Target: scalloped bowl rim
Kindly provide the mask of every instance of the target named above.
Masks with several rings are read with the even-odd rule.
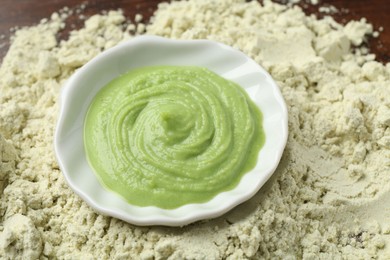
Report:
[[[272,78],[261,66],[241,52],[229,46],[210,40],[175,40],[154,36],[138,36],[101,53],[76,71],[68,80],[62,88],[60,102],[60,112],[54,136],[54,149],[60,167],[69,186],[89,205],[99,213],[115,217],[136,225],[153,225],[182,226],[200,220],[218,217],[250,198],[259,190],[275,171],[283,153],[288,138],[287,107],[278,87]],[[236,82],[244,88],[262,111],[265,136],[265,142],[259,154],[259,158],[255,168],[243,176],[236,188],[219,194],[208,202],[197,204],[190,204],[174,209],[167,210],[156,207],[141,207],[129,204],[118,195],[105,189],[98,181],[91,168],[86,161],[82,134],[85,115],[91,101],[97,92],[110,81],[129,70],[134,68],[153,65],[187,65],[202,66],[208,68],[222,76]]]

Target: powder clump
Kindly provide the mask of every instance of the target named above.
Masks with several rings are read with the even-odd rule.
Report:
[[[361,45],[373,31],[372,26],[364,20],[350,22],[344,26],[329,17],[321,19],[306,15],[299,7],[264,1],[262,5],[256,1],[226,0],[191,0],[160,4],[149,25],[124,24],[126,19],[119,10],[92,16],[82,29],[73,31],[68,40],[57,42],[55,35],[64,26],[61,16],[55,15],[47,22],[17,31],[11,47],[0,68],[0,156],[0,183],[3,191],[0,203],[0,258],[94,258],[193,259],[275,259],[317,258],[332,259],[347,258],[351,259],[390,258],[390,200],[390,67],[378,63]],[[132,37],[131,33],[142,33],[180,39],[208,39],[220,41],[241,50],[267,69],[277,82],[288,106],[289,116],[289,138],[281,163],[269,181],[253,198],[221,217],[180,228],[154,227],[137,227],[116,219],[99,215],[90,208],[68,188],[55,160],[52,147],[54,127],[57,119],[59,92],[65,80],[78,68],[102,51]],[[16,247],[20,255],[14,254]]]

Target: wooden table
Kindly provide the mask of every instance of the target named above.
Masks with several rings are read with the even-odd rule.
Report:
[[[43,18],[49,17],[54,12],[66,6],[73,8],[83,3],[87,3],[87,6],[83,13],[87,17],[93,14],[106,10],[122,8],[126,16],[130,19],[134,19],[135,13],[142,13],[146,23],[156,9],[159,2],[165,2],[161,0],[92,0],[86,2],[82,0],[49,0],[45,1],[33,0],[1,0],[0,7],[0,61],[4,56],[8,48],[8,44],[10,35],[10,28],[25,26],[30,26],[36,24]],[[367,44],[372,52],[377,55],[377,60],[385,63],[390,61],[390,0],[319,0],[321,6],[327,6],[332,5],[341,10],[338,14],[333,15],[337,21],[344,23],[350,20],[366,17],[369,22],[373,24],[376,30],[382,27],[383,31],[378,38],[369,39]],[[311,5],[306,3],[310,0],[301,0],[300,6],[304,8],[305,12],[312,13],[322,16],[318,11],[318,5]],[[75,14],[68,19],[69,24],[74,24],[76,28],[82,26],[82,23]],[[70,29],[69,25],[61,35],[62,38],[66,38],[67,33]],[[287,2],[282,0],[276,2]]]

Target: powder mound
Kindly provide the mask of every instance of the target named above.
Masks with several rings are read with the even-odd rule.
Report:
[[[38,259],[41,254],[42,250],[42,240],[39,232],[36,228],[31,220],[27,217],[19,214],[15,214],[4,222],[4,230],[0,234],[0,256],[9,259]]]
[[[2,196],[4,189],[8,183],[8,176],[14,173],[15,171],[15,164],[17,160],[17,153],[14,147],[11,142],[6,140],[2,135],[0,132],[0,198],[2,198]]]
[[[4,189],[0,202],[0,258],[99,259],[374,259],[390,259],[390,80],[390,66],[378,63],[361,45],[372,32],[372,26],[363,19],[342,25],[328,17],[321,19],[307,15],[298,7],[276,4],[271,1],[217,0],[188,0],[160,4],[149,26],[128,24],[121,11],[112,11],[92,16],[81,29],[71,32],[69,39],[60,42],[56,41],[56,34],[64,24],[60,15],[54,15],[47,22],[17,31],[9,51],[0,68],[0,138],[0,180]],[[289,116],[289,139],[281,161],[274,175],[254,197],[221,217],[178,228],[156,227],[137,227],[116,219],[97,214],[69,189],[58,167],[53,151],[53,134],[57,116],[60,88],[74,71],[102,51],[145,31],[150,34],[179,39],[209,39],[219,41],[241,50],[268,70],[279,86],[288,106]]]

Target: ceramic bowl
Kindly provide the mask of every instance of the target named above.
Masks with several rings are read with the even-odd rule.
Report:
[[[60,102],[60,113],[55,134],[55,150],[59,165],[70,187],[87,203],[98,212],[102,214],[112,216],[137,225],[155,225],[182,226],[203,219],[214,218],[225,213],[237,205],[249,199],[258,191],[274,172],[280,160],[286,143],[288,132],[286,105],[278,87],[269,74],[253,60],[237,50],[223,44],[208,40],[174,40],[153,36],[140,36],[118,45],[100,54],[75,72],[63,87]],[[87,162],[83,139],[83,126],[87,110],[96,93],[109,82],[115,78],[134,68],[155,65],[188,65],[205,67],[225,78],[234,81],[244,88],[263,114],[263,126],[265,134],[265,142],[258,156],[258,162],[254,169],[244,175],[238,185],[232,190],[221,193],[206,203],[185,205],[178,208],[169,210],[151,206],[141,207],[130,204],[118,195],[104,188],[99,182],[92,169]]]

